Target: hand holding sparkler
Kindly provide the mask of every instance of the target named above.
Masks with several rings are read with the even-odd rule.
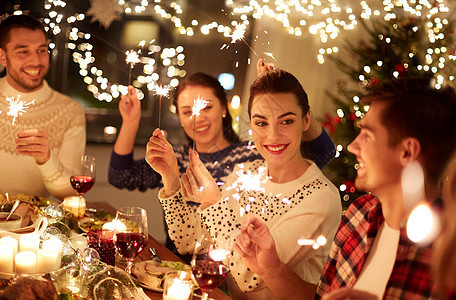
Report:
[[[146,146],[146,153],[145,160],[155,171],[161,175],[164,186],[164,196],[167,197],[172,195],[179,190],[180,185],[179,180],[179,171],[176,158],[172,146],[165,138],[162,131],[157,127]]]
[[[221,199],[222,195],[216,182],[199,158],[198,153],[190,148],[189,158],[190,160],[190,164],[185,174],[182,175],[181,179],[182,195],[187,201],[191,201],[201,203],[201,208],[204,209],[217,202]]]
[[[260,58],[257,63],[257,76],[263,75],[265,73],[272,70],[276,70],[278,68],[272,63],[266,63],[264,58]]]
[[[136,94],[136,91],[134,87],[130,85],[128,88],[128,93],[125,95],[121,95],[121,99],[119,103],[119,110],[122,117],[122,123],[130,126],[132,125],[138,127],[140,122],[141,114],[141,103]]]
[[[274,239],[265,223],[261,221],[253,215],[249,215],[241,226],[241,233],[236,238],[237,243],[234,247],[234,251],[238,253],[244,262],[249,268],[253,272],[262,276],[269,274],[275,274],[282,264],[283,263],[279,260]]]
[[[18,133],[18,136],[15,142],[16,144],[16,149],[19,154],[33,157],[38,165],[41,165],[45,163],[49,160],[50,156],[49,140],[46,132],[40,129],[31,129],[29,130],[25,130]]]

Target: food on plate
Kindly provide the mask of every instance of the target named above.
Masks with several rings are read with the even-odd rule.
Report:
[[[91,230],[102,229],[102,227],[105,223],[110,222],[113,220],[113,216],[102,210],[98,210],[94,213],[91,213],[88,217],[83,219],[79,221],[79,227],[82,231],[87,232]]]
[[[0,290],[0,299],[21,299],[25,300],[30,299],[41,299],[45,300],[49,299],[57,299],[58,295],[56,290],[53,284],[50,280],[40,276],[27,276],[23,275],[23,276],[16,277],[10,280],[4,288]]]
[[[50,200],[36,196],[30,196],[19,194],[12,196],[7,197],[0,194],[0,211],[4,211],[9,212],[13,205],[16,200],[20,200],[20,205],[16,208],[15,213],[21,215],[22,219],[21,228],[31,225],[42,213],[40,206],[49,204]]]
[[[132,269],[132,274],[137,282],[138,282],[147,288],[155,290],[163,290],[163,283],[166,272],[179,270],[180,271],[187,271],[191,274],[191,270],[190,266],[183,263],[182,262],[164,261],[161,263],[151,260],[140,262],[135,264]]]

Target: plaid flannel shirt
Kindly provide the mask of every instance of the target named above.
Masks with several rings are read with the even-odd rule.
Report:
[[[329,292],[344,286],[353,287],[360,273],[380,227],[384,221],[381,205],[378,199],[370,195],[366,195],[357,199],[347,210],[343,217],[330,251],[317,291],[316,299]],[[387,284],[383,299],[428,299],[437,298],[436,289],[431,280],[430,267],[431,263],[431,246],[419,247],[410,241],[407,237],[404,228],[401,232],[394,268]]]

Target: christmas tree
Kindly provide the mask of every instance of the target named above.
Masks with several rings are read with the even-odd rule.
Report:
[[[354,182],[358,166],[355,156],[348,152],[347,147],[355,138],[359,131],[359,123],[369,108],[360,102],[362,98],[371,87],[378,83],[400,77],[426,76],[435,78],[436,88],[440,88],[443,84],[454,84],[454,72],[456,64],[454,33],[454,21],[451,17],[450,9],[444,5],[443,0],[429,1],[427,6],[412,1],[408,4],[384,7],[385,14],[372,17],[368,19],[361,19],[360,24],[367,34],[365,39],[356,45],[347,40],[345,49],[356,63],[345,61],[335,55],[329,57],[349,78],[347,82],[339,82],[337,93],[331,92],[326,92],[338,109],[335,115],[326,115],[323,125],[330,134],[336,146],[337,151],[336,157],[326,168],[327,174],[339,189],[341,194],[343,209],[347,208],[349,204],[363,193],[355,189]]]

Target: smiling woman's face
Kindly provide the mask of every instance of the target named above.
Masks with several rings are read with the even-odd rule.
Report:
[[[294,166],[301,157],[300,148],[303,130],[308,129],[309,120],[308,116],[303,116],[302,108],[298,104],[295,95],[291,93],[279,93],[277,94],[261,94],[255,97],[252,104],[251,113],[250,126],[255,144],[259,152],[269,165],[281,166],[284,168]]]
[[[221,105],[220,101],[215,95],[212,89],[204,86],[188,86],[178,95],[177,103],[179,118],[185,132],[190,138],[195,139],[196,147],[199,152],[208,153],[214,152],[222,149],[228,146],[229,144],[224,137],[222,121],[223,117],[226,113],[226,108]],[[196,117],[195,132],[195,138],[193,134],[194,121],[192,117],[192,111],[193,101],[198,98],[201,98],[209,102],[205,109],[201,110],[200,115]]]

